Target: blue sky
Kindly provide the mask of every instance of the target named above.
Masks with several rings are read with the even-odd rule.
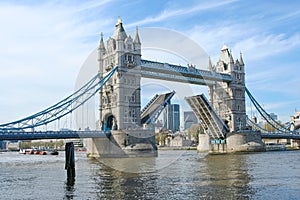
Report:
[[[101,31],[106,39],[112,34],[117,17],[121,15],[126,31],[134,30],[137,25],[141,28],[152,27],[160,27],[177,31],[189,37],[201,46],[212,58],[213,63],[217,62],[218,56],[224,43],[228,45],[236,60],[241,50],[246,66],[246,85],[256,98],[268,111],[278,114],[280,120],[288,120],[297,107],[300,111],[300,81],[299,77],[300,71],[300,1],[239,1],[235,0],[195,1],[131,1],[117,1],[105,0],[98,1],[0,1],[0,8],[0,106],[0,123],[15,120],[41,110],[72,93],[77,76],[84,61],[98,45]]]

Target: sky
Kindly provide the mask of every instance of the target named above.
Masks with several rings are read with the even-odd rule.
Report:
[[[83,64],[89,56],[98,46],[101,31],[106,39],[112,35],[117,18],[121,16],[125,30],[134,32],[136,25],[141,29],[151,27],[172,30],[184,35],[194,41],[212,58],[212,62],[216,64],[223,44],[227,44],[236,60],[242,51],[246,69],[246,85],[256,99],[268,112],[277,114],[280,120],[287,121],[296,109],[300,110],[300,66],[300,1],[290,1],[257,0],[249,1],[227,0],[219,0],[151,1],[117,1],[113,0],[95,1],[5,1],[0,1],[0,124],[19,119],[39,111],[59,101],[73,92],[77,78]],[[256,114],[251,108],[251,104],[247,102],[248,113]],[[143,37],[141,41],[143,48]]]

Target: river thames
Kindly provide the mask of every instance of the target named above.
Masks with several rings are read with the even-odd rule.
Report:
[[[165,151],[160,151],[157,158],[114,159],[96,160],[86,158],[86,154],[82,152],[75,152],[76,164],[76,181],[67,181],[66,174],[64,167],[65,162],[64,151],[57,156],[27,155],[22,155],[15,152],[8,152],[0,153],[0,199],[102,199],[222,199],[300,199],[300,151],[284,151],[242,154],[212,155],[201,154],[194,151]]]

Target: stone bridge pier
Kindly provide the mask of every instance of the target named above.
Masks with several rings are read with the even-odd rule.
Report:
[[[216,65],[212,65],[210,60],[209,65],[210,70],[220,73],[230,74],[232,82],[215,82],[215,84],[209,86],[210,105],[218,117],[226,124],[229,129],[224,138],[215,139],[207,134],[200,134],[198,150],[201,151],[207,151],[220,153],[223,152],[257,151],[264,151],[265,149],[259,132],[251,131],[246,122],[245,90],[245,66],[241,52],[239,59],[234,60],[232,54],[225,44],[221,50],[220,58]]]
[[[120,18],[119,18],[115,26],[114,34],[104,43],[102,33],[98,50],[98,59],[100,78],[106,73],[110,71],[114,66],[118,66],[117,72],[113,75],[105,86],[101,89],[99,97],[99,130],[110,130],[111,134],[109,138],[100,138],[88,140],[88,152],[90,156],[118,157],[140,155],[157,155],[154,130],[147,130],[142,128],[141,121],[141,48],[141,44],[137,28],[134,39],[129,35],[127,35]]]

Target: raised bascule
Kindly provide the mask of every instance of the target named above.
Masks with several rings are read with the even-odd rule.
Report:
[[[86,142],[89,156],[94,157],[119,157],[142,156],[157,156],[154,128],[150,124],[156,120],[164,108],[170,101],[176,91],[154,96],[144,109],[141,109],[141,78],[161,79],[166,81],[209,86],[209,100],[202,94],[185,97],[185,99],[198,118],[204,130],[204,134],[199,134],[199,141],[198,150],[222,153],[244,151],[261,151],[265,149],[261,138],[290,138],[299,141],[300,137],[299,132],[290,131],[288,127],[278,123],[258,104],[245,85],[245,66],[241,53],[239,59],[234,60],[232,54],[227,46],[223,46],[218,62],[214,66],[208,57],[208,70],[201,70],[191,66],[186,67],[172,64],[142,59],[142,45],[137,28],[134,38],[127,34],[119,17],[115,27],[114,33],[105,43],[102,33],[98,50],[98,73],[88,82],[68,97],[44,110],[23,119],[0,125],[0,140],[21,140],[67,138],[88,138]],[[81,130],[35,131],[37,127],[45,126],[70,114],[97,93],[99,94],[99,119],[98,130]],[[264,118],[279,133],[269,133],[246,116],[245,93],[249,96],[255,107]],[[294,118],[293,128],[298,127],[299,116]]]
[[[106,138],[99,138],[91,139],[89,151],[90,155],[119,154],[131,155],[140,152],[156,152],[155,138],[154,131],[145,127],[141,122],[145,123],[141,118],[141,77],[188,83],[193,84],[208,85],[210,97],[210,104],[203,95],[188,97],[186,99],[206,130],[206,134],[200,137],[201,139],[199,150],[207,150],[225,152],[231,151],[252,150],[261,150],[263,147],[259,133],[255,132],[250,133],[236,132],[245,129],[246,125],[245,94],[245,74],[244,63],[241,54],[239,60],[234,61],[232,55],[226,45],[222,48],[220,58],[216,66],[213,66],[209,60],[209,70],[201,70],[191,67],[190,68],[169,64],[145,60],[141,59],[141,42],[137,28],[134,38],[127,34],[120,19],[118,19],[113,36],[108,39],[105,46],[102,33],[98,50],[98,57],[100,77],[104,74],[112,70],[114,66],[118,66],[117,72],[113,75],[105,86],[100,90],[99,127],[102,130],[110,130],[112,137],[109,143]]]

